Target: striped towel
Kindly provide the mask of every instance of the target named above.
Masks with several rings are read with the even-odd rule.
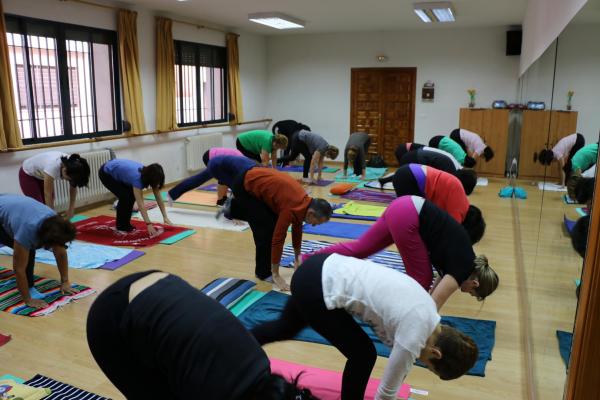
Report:
[[[45,295],[43,299],[48,305],[48,307],[41,309],[32,308],[25,305],[19,292],[16,285],[16,279],[12,270],[0,267],[0,310],[14,314],[34,317],[47,315],[55,311],[60,307],[65,305],[77,299],[83,298],[95,293],[95,290],[85,286],[76,284],[71,284],[72,288],[79,289],[78,293],[71,295],[65,295],[60,292],[60,282],[55,280],[41,277],[34,275],[34,287],[41,293]]]
[[[103,397],[83,390],[64,383],[60,382],[39,374],[38,374],[23,384],[38,388],[50,388],[53,393],[43,399],[45,400],[110,400],[109,398]]]
[[[399,253],[387,250],[383,250],[367,258],[374,262],[399,271],[403,273],[406,273],[404,265]],[[333,243],[325,241],[311,240],[302,240],[301,251],[304,254],[311,253],[328,246],[332,245]],[[292,243],[284,246],[281,262],[280,261],[281,266],[289,267],[293,266],[294,260],[294,251]]]
[[[242,279],[232,278],[217,278],[201,289],[203,293],[217,301],[227,308],[231,308],[245,295],[254,289],[256,285],[254,282]]]

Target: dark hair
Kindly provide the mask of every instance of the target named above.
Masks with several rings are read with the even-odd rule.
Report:
[[[476,162],[476,160],[472,157],[468,155],[466,155],[463,163],[464,167],[471,168],[475,166]]]
[[[68,157],[64,156],[60,158],[63,165],[66,169],[66,173],[69,178],[69,182],[71,186],[76,187],[84,187],[88,185],[90,174],[90,168],[88,163],[86,159],[79,156],[79,154],[72,154]]]
[[[209,155],[210,150],[206,150],[208,151],[205,151],[202,157],[203,162],[205,166],[208,166],[208,164],[210,160],[210,153]]]
[[[465,191],[466,195],[470,195],[473,191],[476,185],[477,181],[477,174],[474,170],[464,169],[460,169],[454,174],[460,181]]]
[[[157,163],[154,163],[147,166],[141,167],[141,178],[142,184],[144,188],[149,186],[153,188],[161,189],[164,185],[165,179],[164,171],[161,165]]]
[[[484,234],[486,226],[485,222],[482,215],[481,210],[477,207],[470,204],[468,210],[462,223],[462,227],[463,226],[467,232],[471,242],[471,244],[475,244],[480,241]]]
[[[271,373],[259,381],[258,385],[252,392],[248,398],[248,400],[319,400],[317,397],[313,396],[309,389],[298,387],[298,382],[301,375],[300,374],[290,382],[280,375]]]
[[[428,145],[429,147],[438,148],[441,141],[444,137],[443,135],[438,135],[433,137],[429,140]]]
[[[486,146],[483,152],[483,156],[486,162],[488,162],[494,157],[494,153],[492,149],[488,146]]]
[[[567,186],[567,192],[569,197],[574,200],[576,199],[576,189],[579,183],[583,178],[579,172],[573,172],[569,178],[568,178],[566,186]]]
[[[313,198],[308,208],[311,209],[315,212],[317,218],[325,218],[328,220],[331,218],[333,211],[330,203],[324,199],[318,198]]]
[[[450,380],[458,378],[470,370],[478,359],[479,351],[477,346],[473,339],[456,329],[445,325],[441,325],[442,330],[438,337],[434,346],[438,348],[442,355],[441,359],[433,358],[430,361],[437,375],[443,380]]]
[[[580,204],[586,204],[593,199],[595,182],[595,178],[581,178],[576,182],[574,192],[575,196],[575,200]]]
[[[45,249],[49,249],[54,246],[62,246],[66,248],[66,243],[73,241],[76,235],[76,229],[70,221],[58,215],[54,215],[44,220],[41,225],[38,231],[39,244]]]
[[[311,128],[308,126],[299,122],[297,125],[296,130],[294,131],[298,131],[302,130],[307,131],[311,131]]]
[[[550,165],[554,159],[554,154],[552,150],[548,149],[544,149],[539,152],[538,157],[538,161],[543,165]]]
[[[574,249],[582,258],[585,258],[587,243],[588,232],[589,228],[590,216],[586,215],[578,219],[573,228],[571,232],[571,242]]]

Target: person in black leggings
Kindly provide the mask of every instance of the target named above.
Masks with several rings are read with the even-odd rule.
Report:
[[[242,399],[254,400],[265,399],[313,399],[309,391],[300,389],[280,376],[271,373],[269,359],[259,345],[233,314],[221,305],[177,276],[157,271],[145,271],[129,275],[117,281],[100,294],[89,311],[87,322],[87,338],[92,355],[104,373],[127,399],[201,399],[205,400]]]
[[[302,130],[311,131],[310,127],[294,120],[281,120],[276,123],[272,126],[272,131],[274,135],[278,134],[282,134],[288,138],[288,146],[284,149],[283,153],[283,157],[286,157],[290,154],[293,135]],[[282,166],[289,164],[289,159],[283,162]]]
[[[441,325],[435,304],[427,292],[414,280],[406,275],[371,262],[334,254],[313,256],[303,263],[293,275],[291,285],[291,295],[279,319],[264,323],[252,329],[252,333],[261,345],[272,342],[291,339],[303,328],[310,326],[341,352],[347,359],[342,378],[341,400],[363,399],[366,387],[377,356],[375,347],[368,335],[354,318],[358,318],[371,325],[382,342],[393,348],[377,393],[376,400],[396,400],[396,394],[412,365],[417,358],[424,362],[432,371],[443,379],[455,379],[467,372],[477,360],[478,348],[471,339],[453,328]]]

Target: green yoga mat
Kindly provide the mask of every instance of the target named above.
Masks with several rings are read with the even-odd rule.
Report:
[[[196,233],[196,231],[194,230],[187,230],[180,233],[170,237],[160,242],[161,244],[170,245],[175,243]]]
[[[262,292],[257,290],[253,290],[245,295],[242,299],[235,304],[230,310],[235,316],[238,316],[266,294],[266,292]]]
[[[10,374],[4,374],[6,375],[0,376],[0,380],[12,380],[17,383],[22,384],[26,381],[23,379]]]
[[[334,178],[338,182],[362,182],[375,180],[383,176],[388,168],[379,168],[367,167],[366,170],[365,180],[363,181],[360,175],[354,175],[353,169],[349,168],[347,172],[349,174],[345,177],[343,176],[343,172],[341,172]]]
[[[74,215],[70,220],[70,222],[74,223],[90,218],[84,215]]]

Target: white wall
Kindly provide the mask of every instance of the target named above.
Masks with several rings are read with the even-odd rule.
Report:
[[[505,27],[481,29],[444,29],[411,31],[280,36],[267,38],[268,74],[267,111],[274,120],[292,118],[307,124],[316,132],[320,133],[333,144],[343,148],[350,130],[350,100],[351,68],[366,67],[417,67],[417,92],[415,122],[415,142],[426,142],[429,137],[439,134],[446,134],[458,126],[459,108],[467,106],[468,100],[467,88],[475,88],[478,92],[476,101],[478,106],[489,107],[494,99],[515,101],[517,93],[518,57],[506,57],[505,52]],[[431,103],[421,102],[420,97],[422,86],[429,79],[435,83],[435,101]],[[376,55],[381,53],[387,55],[388,61],[382,64],[376,60]]]
[[[236,128],[225,127],[173,133],[115,140],[97,143],[65,146],[56,149],[67,152],[84,152],[99,148],[112,147],[116,152],[118,157],[136,159],[143,163],[160,162],[165,170],[167,183],[186,177],[183,137],[212,132],[224,132],[224,145],[231,147],[235,145]],[[94,7],[73,2],[62,2],[46,0],[3,0],[4,10],[6,14],[13,14],[107,29],[116,30],[116,11]],[[242,93],[245,107],[245,120],[253,120],[265,118],[266,73],[266,38],[240,31],[239,43]],[[157,13],[150,10],[138,7],[133,9],[138,12],[138,35],[144,108],[146,127],[149,132],[155,129],[155,42],[154,17]],[[3,173],[1,192],[20,193],[17,176],[18,170],[23,160],[43,150],[32,150],[0,154],[0,168]],[[173,33],[174,39],[224,46],[225,40],[222,33],[174,23]],[[240,126],[240,131],[262,128],[264,124]]]

